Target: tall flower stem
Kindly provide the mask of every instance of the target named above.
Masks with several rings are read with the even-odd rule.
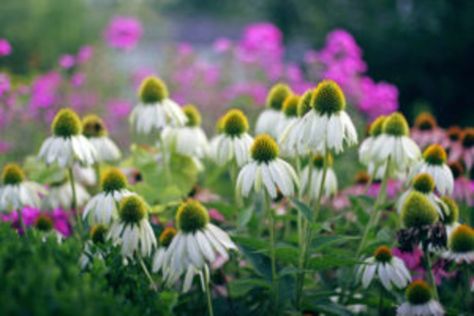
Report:
[[[210,280],[209,273],[207,269],[203,269],[202,274],[203,272],[204,278],[204,283],[207,300],[208,314],[208,316],[214,316],[212,301],[210,286]]]
[[[154,292],[158,290],[156,285],[150,273],[143,260],[142,256],[139,255],[138,258],[139,258],[139,262],[141,266],[141,267],[150,283],[150,285]]]
[[[386,167],[384,175],[377,197],[376,201],[374,205],[373,212],[372,216],[369,219],[369,221],[366,226],[360,243],[357,250],[356,255],[357,259],[359,257],[366,244],[368,236],[372,228],[377,225],[380,218],[380,206],[385,202],[387,185],[389,176],[389,170],[390,156],[386,163]]]
[[[74,176],[73,169],[71,166],[69,169],[68,167],[69,178],[71,186],[72,194],[72,204],[71,206],[72,210],[76,217],[76,220],[79,231],[81,233],[83,229],[82,224],[82,220],[78,210],[77,209],[77,197],[75,184],[75,180]]]
[[[381,284],[380,286],[380,289],[378,311],[378,315],[383,315],[384,297],[384,288]]]
[[[19,221],[20,226],[23,231],[24,236],[28,239],[30,239],[29,238],[26,225],[24,221],[22,211],[19,209],[17,209],[18,223]]]
[[[429,282],[433,290],[433,293],[435,300],[439,301],[439,295],[437,289],[437,287],[433,273],[431,261],[428,247],[428,243],[423,243],[423,247],[424,259],[425,269],[427,273],[428,282]]]
[[[325,155],[324,159],[323,172],[320,187],[314,208],[313,215],[312,223],[308,222],[305,226],[307,228],[303,230],[304,237],[303,242],[300,246],[299,274],[298,274],[296,286],[296,303],[299,310],[301,306],[302,294],[304,285],[305,271],[309,257],[309,248],[310,248],[313,236],[313,224],[317,223],[317,221],[321,205],[321,202],[328,169],[328,163],[330,154],[326,145],[325,148]]]
[[[276,242],[275,233],[275,215],[273,210],[271,206],[271,202],[270,198],[267,193],[264,193],[265,197],[264,196],[265,202],[265,207],[268,213],[269,227],[270,249],[271,268],[272,276],[272,286],[274,293],[275,305],[278,301],[279,291],[279,282],[276,269],[276,251],[275,246]]]

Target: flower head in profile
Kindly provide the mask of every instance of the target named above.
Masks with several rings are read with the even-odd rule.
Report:
[[[104,122],[98,115],[91,114],[84,117],[82,121],[82,126],[83,134],[91,143],[95,149],[97,153],[97,162],[112,162],[120,159],[121,155],[120,151],[116,144],[108,137],[108,132]]]
[[[152,271],[156,273],[160,271],[163,267],[163,263],[166,253],[166,251],[175,236],[176,236],[177,232],[176,228],[169,226],[164,229],[159,236],[158,241],[158,246],[153,258]]]
[[[123,198],[133,195],[133,193],[127,189],[128,184],[127,179],[120,169],[112,168],[104,172],[101,181],[102,192],[99,193],[90,200],[85,207],[83,214],[84,219],[88,218],[91,223],[109,225],[114,220],[118,218],[119,213],[117,207],[119,205]]]
[[[66,210],[70,210],[73,202],[73,193],[70,181],[68,176],[63,175],[63,177],[57,181],[52,182],[48,184],[48,195],[43,199],[42,204],[45,208],[55,209],[60,208]],[[74,182],[76,197],[76,206],[81,207],[85,205],[89,200],[90,196],[86,189],[82,184],[77,181]]]
[[[104,225],[100,224],[97,224],[90,227],[89,235],[90,239],[85,243],[84,249],[79,260],[81,268],[85,269],[91,265],[94,260],[103,260],[106,253],[102,246],[106,243],[107,239],[108,228]]]
[[[421,155],[419,148],[414,141],[409,138],[409,129],[408,124],[405,118],[401,113],[395,112],[388,116],[384,121],[382,127],[382,134],[378,136],[372,147],[371,156],[374,163],[385,168],[389,168],[388,172],[393,175],[399,173],[404,174],[417,162]]]
[[[373,159],[373,148],[375,142],[382,133],[382,128],[387,116],[381,115],[372,122],[369,127],[369,135],[362,143],[359,148],[359,160],[363,165],[367,166],[369,174],[375,179],[382,179],[385,173],[385,165],[381,165]]]
[[[8,213],[19,210],[25,206],[36,207],[40,206],[41,197],[47,194],[47,192],[42,186],[35,182],[29,181],[26,178],[23,169],[18,164],[10,163],[4,166],[1,174],[0,195],[0,212],[6,212]]]
[[[298,113],[298,106],[300,102],[301,97],[297,95],[292,94],[286,98],[283,104],[282,111],[283,115],[278,124],[276,128],[277,137],[274,139],[280,140],[283,134],[288,127],[293,125],[299,120]],[[289,148],[280,146],[282,156],[287,157],[295,157],[297,153]]]
[[[436,118],[430,113],[426,112],[422,112],[417,116],[415,121],[414,126],[411,130],[411,136],[414,141],[423,149],[427,147],[432,144],[437,144],[444,143],[446,139],[445,133],[437,124]]]
[[[282,159],[278,158],[279,150],[278,146],[272,137],[266,134],[263,134],[256,137],[250,149],[251,155],[251,160],[241,170],[238,176],[236,186],[237,194],[247,197],[252,189],[256,192],[261,191],[263,187],[268,194],[274,200],[280,191],[283,196],[293,196],[295,192],[295,188],[299,186],[299,180],[292,166]]]
[[[386,246],[380,246],[375,251],[373,256],[365,260],[365,264],[359,267],[359,275],[362,281],[362,285],[366,288],[368,287],[374,278],[376,276],[383,286],[388,290],[392,290],[393,286],[400,289],[405,287],[411,280],[410,274],[402,260],[392,254],[392,251]]]
[[[210,154],[213,160],[219,165],[223,165],[232,161],[235,161],[238,166],[245,164],[250,158],[249,150],[253,140],[249,133],[248,134],[249,127],[247,118],[242,111],[235,109],[231,109],[223,116],[220,127],[222,131],[215,139]]]
[[[0,38],[0,57],[2,57],[10,55],[12,51],[12,48],[8,40],[3,38]]]
[[[118,219],[113,221],[107,236],[115,245],[120,245],[122,256],[126,258],[132,258],[136,255],[144,257],[148,257],[152,254],[152,250],[156,245],[156,239],[152,228],[148,220],[148,212],[146,203],[144,202],[142,198],[136,195],[130,195],[125,197],[120,201],[118,213]]]
[[[130,115],[130,121],[134,129],[139,133],[144,134],[148,134],[155,130],[161,132],[166,126],[179,127],[183,126],[187,123],[187,118],[180,107],[176,102],[169,98],[169,93],[166,84],[160,79],[154,76],[147,76],[142,82],[140,86],[138,96],[139,94],[140,101],[133,109]]]
[[[448,240],[448,250],[442,256],[446,258],[455,262],[459,264],[462,263],[472,264],[474,261],[474,229],[466,224],[459,225],[450,232]]]
[[[209,274],[209,267],[221,256],[225,261],[229,258],[228,250],[237,250],[236,246],[231,240],[227,233],[209,221],[209,215],[207,209],[199,202],[195,200],[187,200],[180,205],[176,214],[177,233],[173,237],[162,258],[161,267],[164,279],[168,285],[174,284],[181,276],[185,276],[183,284],[183,291],[186,292],[191,288],[193,278],[196,274],[200,275],[203,282],[205,273]],[[173,234],[170,230],[169,236],[163,236],[163,242],[169,241],[168,239]]]
[[[469,206],[474,206],[474,181],[470,180],[469,178],[465,176],[465,168],[463,164],[459,161],[455,161],[448,163],[454,178],[454,187],[452,196],[458,201],[466,203]]]
[[[418,163],[414,165],[411,171],[411,177],[417,174],[422,172],[430,174],[433,177],[436,189],[441,195],[450,194],[452,193],[454,186],[454,178],[450,168],[447,164],[447,155],[443,147],[437,144],[433,144],[426,148],[422,155],[423,159]]]
[[[409,193],[401,207],[401,218],[402,222],[406,228],[421,228],[421,227],[434,224],[438,219],[439,217],[435,207],[430,201],[423,193],[417,191],[413,191]]]
[[[405,292],[407,301],[401,305],[397,309],[397,316],[440,316],[444,315],[444,310],[440,303],[433,298],[433,292],[429,285],[422,280],[416,280],[410,283]]]
[[[332,167],[333,165],[333,159],[332,155],[328,153],[326,159],[323,155],[319,154],[314,155],[306,167],[301,171],[301,191],[308,194],[311,199],[316,200],[321,190],[321,185],[324,185],[322,193],[325,197],[334,196],[337,192],[338,188],[337,177]],[[324,184],[322,184],[324,164],[327,163],[327,172]]]
[[[350,118],[345,111],[346,103],[346,99],[344,93],[336,82],[329,80],[323,80],[314,90],[311,101],[312,110],[305,114],[302,123],[304,127],[305,137],[304,141],[309,150],[316,152],[321,152],[326,149],[333,150],[337,153],[342,152],[345,144],[349,146],[357,144],[357,134],[354,126]]]
[[[73,110],[65,108],[59,111],[56,115],[52,123],[51,127],[53,135],[45,140],[40,149],[39,156],[47,165],[55,163],[63,168],[72,166],[75,162],[85,165],[92,165],[97,159],[97,151],[87,138],[82,135],[82,124],[77,114]]]
[[[259,116],[256,123],[255,132],[259,134],[265,133],[277,138],[282,131],[278,129],[280,123],[283,118],[284,120],[284,115],[282,111],[284,103],[287,98],[292,95],[292,91],[288,85],[281,83],[277,83],[272,87],[268,93],[266,103],[266,108]]]
[[[124,16],[117,16],[112,18],[112,19],[107,26],[104,32],[104,38],[110,47],[115,48],[126,51],[133,49],[138,43],[142,36],[143,32],[142,26],[140,21],[134,17]]]

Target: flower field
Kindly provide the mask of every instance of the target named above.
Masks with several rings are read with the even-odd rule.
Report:
[[[95,43],[84,43],[79,49],[61,54],[55,65],[23,77],[0,67],[0,315],[470,315],[474,312],[474,127],[439,127],[436,116],[425,110],[414,116],[399,110],[399,91],[394,84],[370,78],[363,50],[349,32],[339,27],[328,33],[321,47],[307,50],[290,60],[282,31],[272,23],[261,22],[246,24],[235,38],[217,37],[211,44],[197,45],[185,42],[164,43],[159,51],[135,55],[147,29],[136,17],[123,15],[112,17]],[[14,39],[0,38],[0,59],[9,60],[15,53]],[[137,66],[136,59],[153,57],[150,66]]]

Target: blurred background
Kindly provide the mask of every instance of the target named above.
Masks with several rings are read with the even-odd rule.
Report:
[[[453,125],[468,126],[474,122],[471,93],[474,84],[472,55],[474,50],[474,2],[467,0],[372,0],[360,1],[338,0],[329,1],[317,0],[192,1],[34,0],[2,0],[0,10],[0,151],[14,155],[31,152],[31,144],[21,141],[26,137],[33,138],[45,131],[57,108],[68,105],[82,114],[93,111],[101,113],[124,146],[128,141],[127,116],[136,99],[136,89],[141,79],[150,74],[160,75],[169,84],[172,96],[181,103],[195,102],[204,112],[206,129],[212,132],[215,120],[229,106],[241,107],[250,112],[261,109],[269,86],[278,81],[288,82],[297,93],[302,93],[324,77],[339,81],[364,124],[377,115],[399,109],[405,113],[412,123],[416,115],[422,111],[433,112],[442,128]],[[21,132],[10,133],[11,126],[21,126]]]

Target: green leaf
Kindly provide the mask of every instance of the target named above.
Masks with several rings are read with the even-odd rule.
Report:
[[[235,298],[245,296],[247,293],[255,288],[259,288],[267,290],[271,288],[271,283],[263,279],[258,279],[252,278],[254,279],[238,279],[233,281],[229,283],[230,291],[230,295]]]
[[[312,209],[307,206],[307,205],[295,198],[296,199],[292,199],[292,202],[297,210],[302,213],[302,214],[306,219],[307,221],[312,222],[313,216],[313,214]]]
[[[346,257],[334,254],[324,255],[325,256],[311,258],[309,261],[308,268],[312,270],[319,271],[331,269],[341,267],[348,266],[352,266],[360,263],[360,261],[353,257]]]
[[[356,236],[335,235],[333,236],[316,236],[312,243],[312,249],[315,250],[320,250],[332,245],[349,241],[360,239],[360,237]]]
[[[362,206],[361,202],[364,200],[361,196],[349,196],[349,199],[356,213],[358,220],[359,223],[363,226],[364,226],[368,223],[369,219],[369,215],[366,211],[367,208]]]

